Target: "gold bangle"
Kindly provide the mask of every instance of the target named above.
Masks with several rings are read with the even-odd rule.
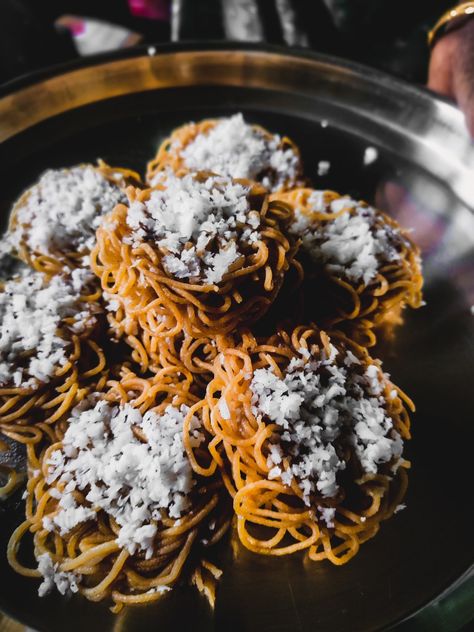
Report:
[[[428,44],[431,48],[436,43],[441,35],[445,32],[447,25],[451,23],[454,19],[462,17],[474,16],[474,2],[465,2],[445,12],[440,18],[432,29],[428,34]]]

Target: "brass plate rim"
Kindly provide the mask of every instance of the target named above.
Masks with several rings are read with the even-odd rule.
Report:
[[[13,136],[51,117],[84,105],[106,99],[155,89],[203,85],[223,85],[256,87],[273,89],[293,87],[295,83],[290,76],[283,77],[285,69],[319,72],[335,72],[356,77],[373,86],[382,83],[384,88],[402,92],[404,97],[414,97],[421,103],[435,102],[449,118],[449,123],[456,128],[462,123],[462,114],[454,104],[421,86],[417,86],[384,72],[334,56],[299,50],[289,52],[282,47],[257,45],[249,47],[230,44],[204,49],[192,44],[187,45],[175,44],[164,46],[153,55],[148,54],[147,49],[137,49],[131,56],[129,51],[95,56],[83,60],[46,69],[46,77],[40,72],[6,84],[4,97],[0,94],[0,142],[4,142]],[[202,75],[203,70],[223,62],[233,67],[234,74]],[[267,77],[258,76],[256,69],[279,67],[280,81],[269,81]],[[311,85],[299,85],[300,93],[311,95],[315,91]],[[99,88],[108,90],[101,95],[94,92]],[[32,106],[32,97],[37,99]],[[51,102],[46,102],[49,95]]]
[[[419,86],[415,86],[381,71],[338,58],[299,50],[290,52],[280,47],[212,43],[203,45],[189,43],[158,47],[155,55],[149,55],[146,48],[98,56],[68,65],[49,69],[37,77],[26,77],[9,85],[6,95],[0,98],[0,145],[31,128],[66,112],[109,99],[162,89],[211,86],[258,89],[297,95],[309,99],[325,101],[335,107],[343,91],[346,109],[356,112],[375,130],[383,128],[387,133],[402,136],[410,148],[406,152],[416,151],[419,164],[431,158],[431,171],[449,183],[451,190],[465,204],[474,210],[474,183],[471,176],[474,165],[474,155],[460,109]]]

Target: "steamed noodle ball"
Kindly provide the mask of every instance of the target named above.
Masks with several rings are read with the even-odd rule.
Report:
[[[158,182],[162,171],[170,168],[177,173],[181,170],[196,171],[207,171],[237,179],[245,179],[260,183],[271,192],[289,189],[302,183],[302,166],[299,149],[289,138],[273,134],[259,126],[246,123],[241,113],[231,117],[205,120],[200,122],[187,124],[175,130],[159,147],[156,157],[148,164],[147,175],[147,182],[153,186]]]
[[[290,203],[295,210],[295,219],[290,231],[302,240],[298,258],[304,269],[305,280],[301,288],[302,316],[305,320],[314,320],[325,327],[342,329],[359,343],[368,346],[375,344],[377,329],[390,334],[394,327],[402,322],[402,312],[406,306],[417,308],[422,305],[422,290],[423,280],[418,248],[396,221],[365,203],[356,201],[333,192],[304,188],[274,195],[271,199]]]
[[[106,292],[104,303],[107,313],[107,319],[110,326],[110,334],[113,340],[123,339],[131,348],[130,357],[140,368],[142,372],[150,371],[155,373],[165,368],[175,369],[192,372],[195,382],[204,388],[212,375],[212,364],[217,352],[216,339],[204,335],[197,337],[191,336],[184,332],[177,333],[172,336],[154,336],[150,331],[139,328],[136,323],[128,318],[119,300]]]
[[[95,231],[99,224],[101,216],[110,212],[116,204],[126,199],[122,189],[130,183],[140,184],[139,175],[129,170],[111,167],[99,160],[99,165],[83,164],[68,168],[47,170],[34,185],[27,189],[15,204],[12,210],[9,229],[3,239],[2,250],[13,252],[40,271],[56,272],[64,266],[74,267],[85,265],[84,259],[95,245]]]
[[[141,604],[157,600],[180,580],[185,568],[201,591],[213,602],[216,582],[221,572],[207,557],[207,553],[224,535],[230,523],[230,506],[227,493],[218,479],[195,475],[186,456],[182,430],[185,416],[196,399],[188,391],[189,383],[171,380],[169,374],[146,380],[126,371],[121,381],[112,383],[111,391],[86,398],[70,413],[62,439],[46,449],[39,469],[29,468],[26,520],[14,532],[9,543],[8,558],[13,568],[22,575],[41,578],[38,595],[43,596],[55,588],[62,594],[80,593],[93,602],[111,598],[116,612],[124,605]],[[30,533],[33,538],[37,568],[26,568],[17,556],[21,543]],[[194,450],[204,453],[205,435],[196,419],[191,420],[187,439]]]
[[[97,232],[97,245],[91,256],[91,268],[100,277],[112,316],[123,333],[140,339],[162,337],[170,339],[182,333],[197,338],[230,332],[243,323],[254,322],[268,310],[278,292],[295,253],[296,245],[288,230],[293,214],[292,209],[283,202],[269,202],[265,191],[260,185],[207,173],[177,175],[167,171],[153,190],[127,189],[128,203],[118,205],[112,213],[104,218]]]
[[[106,378],[105,369],[106,361],[99,342],[101,331],[101,309],[98,302],[100,294],[94,276],[84,269],[78,269],[49,278],[38,272],[28,269],[19,276],[5,283],[0,294],[0,431],[12,438],[27,443],[38,443],[44,434],[55,440],[53,424],[90,392],[96,389]]]
[[[372,360],[366,350],[340,336],[330,339],[323,331],[299,326],[290,334],[282,332],[268,339],[258,340],[249,332],[223,340],[214,365],[214,378],[207,387],[206,397],[190,408],[184,430],[192,435],[192,420],[197,416],[213,439],[208,448],[233,498],[239,539],[246,548],[261,554],[282,555],[306,548],[312,560],[327,559],[337,565],[345,563],[357,553],[360,544],[375,535],[382,521],[390,517],[399,505],[406,488],[408,463],[403,459],[403,442],[410,437],[408,408],[413,408],[412,403],[384,374],[379,361]],[[189,457],[196,472],[206,476],[209,467],[190,446]]]

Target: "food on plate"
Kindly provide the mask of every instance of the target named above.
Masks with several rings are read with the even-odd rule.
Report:
[[[37,271],[29,269],[5,283],[0,293],[0,431],[7,436],[28,443],[37,443],[43,434],[53,434],[53,424],[90,393],[97,389],[107,378],[107,361],[101,346],[104,321],[99,301],[100,291],[90,271],[80,268],[48,277]]]
[[[403,442],[411,436],[408,409],[413,409],[412,403],[383,373],[380,362],[372,359],[365,349],[343,337],[329,338],[325,332],[312,327],[299,326],[289,333],[282,331],[268,339],[257,339],[249,332],[221,341],[221,350],[214,363],[214,378],[209,384],[205,397],[191,408],[187,416],[185,431],[190,433],[189,454],[195,471],[204,475],[207,471],[195,456],[191,441],[195,417],[201,418],[201,424],[213,438],[208,448],[233,499],[239,538],[244,546],[258,553],[278,556],[307,548],[310,559],[318,561],[326,559],[337,565],[345,563],[358,552],[360,544],[377,534],[381,522],[391,516],[404,496],[408,463],[403,457]]]
[[[303,317],[309,318],[328,328],[336,327],[345,331],[355,340],[367,346],[375,345],[378,330],[384,330],[386,335],[392,333],[395,325],[401,324],[404,307],[417,308],[421,306],[423,280],[419,251],[408,234],[395,220],[364,202],[341,196],[333,191],[324,191],[307,188],[297,188],[288,192],[274,195],[271,199],[284,201],[294,207],[295,217],[290,231],[302,240],[298,258],[304,269],[305,280],[300,289]]]
[[[290,138],[273,134],[260,126],[247,123],[241,113],[236,115],[219,119],[210,119],[195,123],[188,123],[174,130],[169,138],[165,139],[159,147],[155,158],[147,166],[147,182],[153,186],[159,182],[161,172],[170,168],[177,173],[184,169],[190,171],[208,171],[237,179],[245,179],[260,183],[270,191],[276,191],[290,189],[302,183],[302,164],[299,150]]]
[[[418,249],[405,230],[381,211],[333,192],[313,190],[304,176],[299,151],[293,142],[236,116],[187,124],[172,132],[148,166],[145,185],[137,173],[102,163],[46,171],[13,207],[10,226],[1,244],[0,330],[0,454],[17,445],[26,445],[26,475],[0,460],[0,499],[12,494],[26,477],[25,519],[12,534],[8,548],[9,563],[20,575],[39,579],[40,596],[55,588],[62,594],[80,593],[91,601],[108,601],[115,613],[125,606],[156,601],[181,582],[191,582],[214,605],[221,570],[219,557],[231,524],[243,546],[258,554],[280,556],[304,550],[310,560],[345,564],[402,505],[410,463],[403,457],[414,404],[393,382],[367,348],[395,332],[405,307],[420,307],[423,280]],[[34,558],[26,563],[27,541],[34,544]]]
[[[127,189],[128,200],[126,204],[118,204],[112,213],[105,217],[97,231],[97,244],[91,255],[91,266],[102,282],[103,289],[122,313],[126,332],[138,337],[142,331],[154,337],[172,337],[182,332],[194,337],[211,336],[232,331],[235,327],[255,321],[269,309],[281,285],[295,253],[296,245],[288,230],[293,210],[282,202],[269,203],[265,189],[258,185],[204,172],[180,175],[165,172],[156,187],[145,189]]]
[[[7,551],[11,564],[21,574],[43,578],[38,593],[43,596],[55,588],[64,595],[79,592],[92,601],[112,598],[116,612],[124,605],[154,602],[177,582],[189,557],[198,555],[197,566],[219,573],[218,569],[205,558],[206,551],[222,538],[230,523],[229,503],[220,480],[195,476],[187,458],[183,443],[183,420],[195,398],[187,391],[188,383],[170,380],[169,373],[146,380],[126,371],[123,378],[107,392],[90,396],[73,409],[67,419],[63,436],[44,450],[37,469],[29,472],[26,500],[26,520],[13,534]],[[16,557],[25,533],[33,534],[38,569],[26,568]],[[196,421],[190,420],[189,440],[194,450],[200,450],[206,440]],[[212,601],[215,583],[207,579],[205,588]]]
[[[50,169],[44,172],[36,183],[27,189],[13,207],[10,219],[10,227],[3,244],[3,248],[17,253],[19,257],[40,271],[54,271],[65,264],[70,267],[82,266],[84,258],[89,254],[95,243],[95,232],[100,222],[101,216],[111,211],[117,203],[125,199],[123,190],[129,182],[137,184],[141,181],[137,173],[129,170],[111,167],[100,160],[98,166],[90,164],[81,164],[70,168]]]

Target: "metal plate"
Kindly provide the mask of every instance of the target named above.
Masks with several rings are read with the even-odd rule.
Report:
[[[474,317],[469,309],[474,303],[474,222],[473,151],[465,133],[461,114],[453,107],[424,92],[373,71],[321,56],[298,56],[272,49],[215,46],[204,50],[168,48],[152,58],[138,51],[118,59],[102,58],[31,85],[22,85],[0,100],[1,217],[5,223],[11,202],[47,167],[57,167],[102,158],[111,163],[142,170],[161,139],[182,122],[243,111],[247,119],[291,136],[302,149],[306,170],[318,188],[331,188],[372,201],[414,230],[414,237],[424,251],[427,307],[408,315],[393,347],[378,350],[394,380],[414,398],[418,409],[413,421],[413,440],[407,449],[413,463],[406,509],[389,521],[346,567],[310,563],[300,556],[272,560],[245,552],[233,538],[221,549],[225,573],[219,588],[215,614],[191,588],[177,588],[153,606],[130,609],[115,618],[104,604],[91,604],[81,598],[36,597],[37,582],[16,576],[5,562],[7,536],[21,519],[22,505],[18,497],[0,507],[0,607],[38,630],[144,630],[154,626],[164,630],[331,631],[384,629],[423,609],[416,621],[429,621],[429,630],[452,630],[473,616],[472,584],[462,581],[474,561],[472,525],[468,518],[473,432]],[[366,146],[376,147],[379,157],[368,166],[363,163]],[[332,165],[327,176],[317,177],[317,161],[328,160]]]

